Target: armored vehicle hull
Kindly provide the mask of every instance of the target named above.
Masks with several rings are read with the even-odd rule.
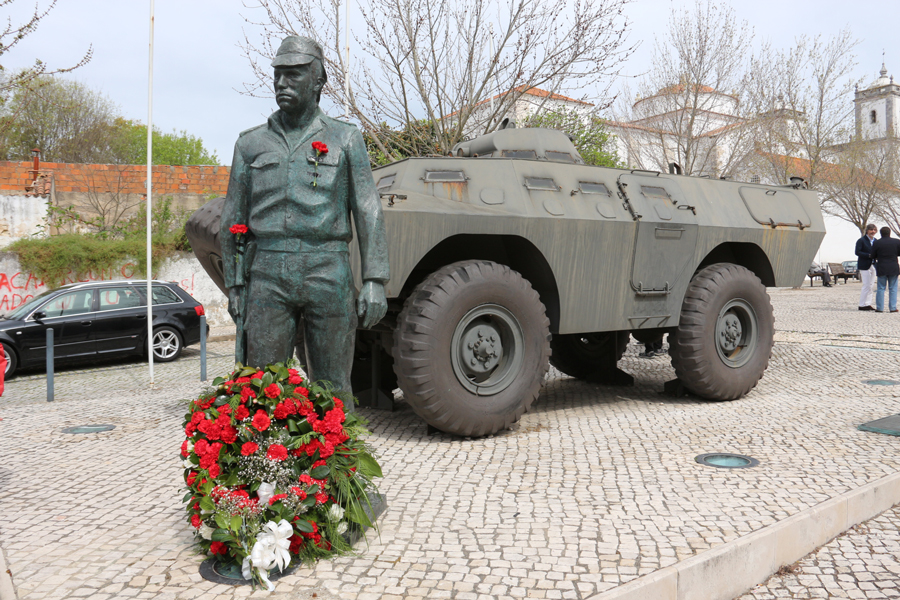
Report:
[[[816,193],[799,186],[782,187],[587,166],[564,134],[551,129],[504,130],[457,146],[454,157],[410,158],[373,171],[383,201],[392,276],[385,289],[391,304],[388,316],[371,331],[359,333],[353,387],[372,405],[389,402],[391,390],[399,385],[411,407],[435,428],[461,435],[488,435],[515,422],[537,397],[550,363],[568,375],[611,384],[628,384],[632,378],[616,368],[630,334],[647,343],[669,333],[670,351],[677,376],[688,390],[710,400],[735,399],[753,389],[765,370],[773,343],[774,319],[765,287],[800,285],[825,233]],[[215,245],[202,225],[188,224],[191,241],[198,238],[203,266],[215,263]],[[216,210],[206,206],[206,221]],[[206,268],[216,280],[215,267]]]

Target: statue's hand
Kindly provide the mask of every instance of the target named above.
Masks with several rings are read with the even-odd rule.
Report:
[[[243,308],[241,305],[241,298],[243,287],[241,286],[237,286],[229,288],[228,299],[228,311],[233,320],[237,321],[243,312]]]
[[[383,284],[377,281],[366,281],[358,300],[358,316],[362,322],[363,329],[369,329],[381,320],[385,315],[387,311],[387,304]]]

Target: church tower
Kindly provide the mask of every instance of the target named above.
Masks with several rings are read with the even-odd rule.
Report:
[[[889,77],[887,69],[883,63],[879,76],[867,89],[861,90],[857,89],[855,95],[855,114],[856,134],[863,140],[869,140],[876,141],[881,140],[896,139],[900,133],[900,85],[894,82],[893,76]]]

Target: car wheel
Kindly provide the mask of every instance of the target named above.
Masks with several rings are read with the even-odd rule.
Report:
[[[464,436],[480,436],[497,432],[518,420],[538,396],[549,365],[550,346],[549,320],[537,293],[520,274],[503,265],[488,261],[473,260],[454,263],[434,272],[414,290],[400,313],[394,338],[393,354],[398,383],[412,409],[432,426],[448,433]]]
[[[7,380],[13,377],[17,368],[17,356],[15,351],[11,349],[6,345],[3,345],[3,350],[6,361],[6,368],[4,372],[4,379]]]
[[[767,367],[773,345],[774,331],[774,316],[769,297],[761,281],[749,269],[733,264],[721,263],[708,266],[697,273],[692,279],[685,296],[678,327],[670,343],[670,353],[675,373],[688,390],[703,398],[711,400],[734,400],[749,392],[758,382]]]
[[[171,327],[166,326],[162,326],[154,329],[152,346],[154,355],[154,360],[160,362],[167,362],[175,360],[180,354],[183,347],[183,343],[181,335],[178,331]]]
[[[554,335],[551,341],[552,352],[549,363],[566,375],[580,379],[584,379],[597,373],[614,358],[614,362],[618,362],[623,355],[628,345],[629,337],[628,333],[622,333],[617,336],[616,332],[599,333]]]

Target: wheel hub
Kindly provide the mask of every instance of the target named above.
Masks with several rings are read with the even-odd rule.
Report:
[[[522,328],[515,316],[507,308],[494,304],[486,304],[474,308],[460,319],[451,340],[451,360],[454,373],[464,388],[477,395],[484,396],[497,394],[510,385],[519,374],[524,358],[524,337]]]
[[[492,324],[486,324],[470,330],[464,335],[462,354],[463,363],[469,371],[479,373],[486,373],[495,367],[503,357],[503,348],[500,334]]]
[[[739,318],[732,314],[727,314],[722,321],[722,327],[720,333],[720,342],[724,351],[731,352],[739,345],[742,335],[742,329]]]

